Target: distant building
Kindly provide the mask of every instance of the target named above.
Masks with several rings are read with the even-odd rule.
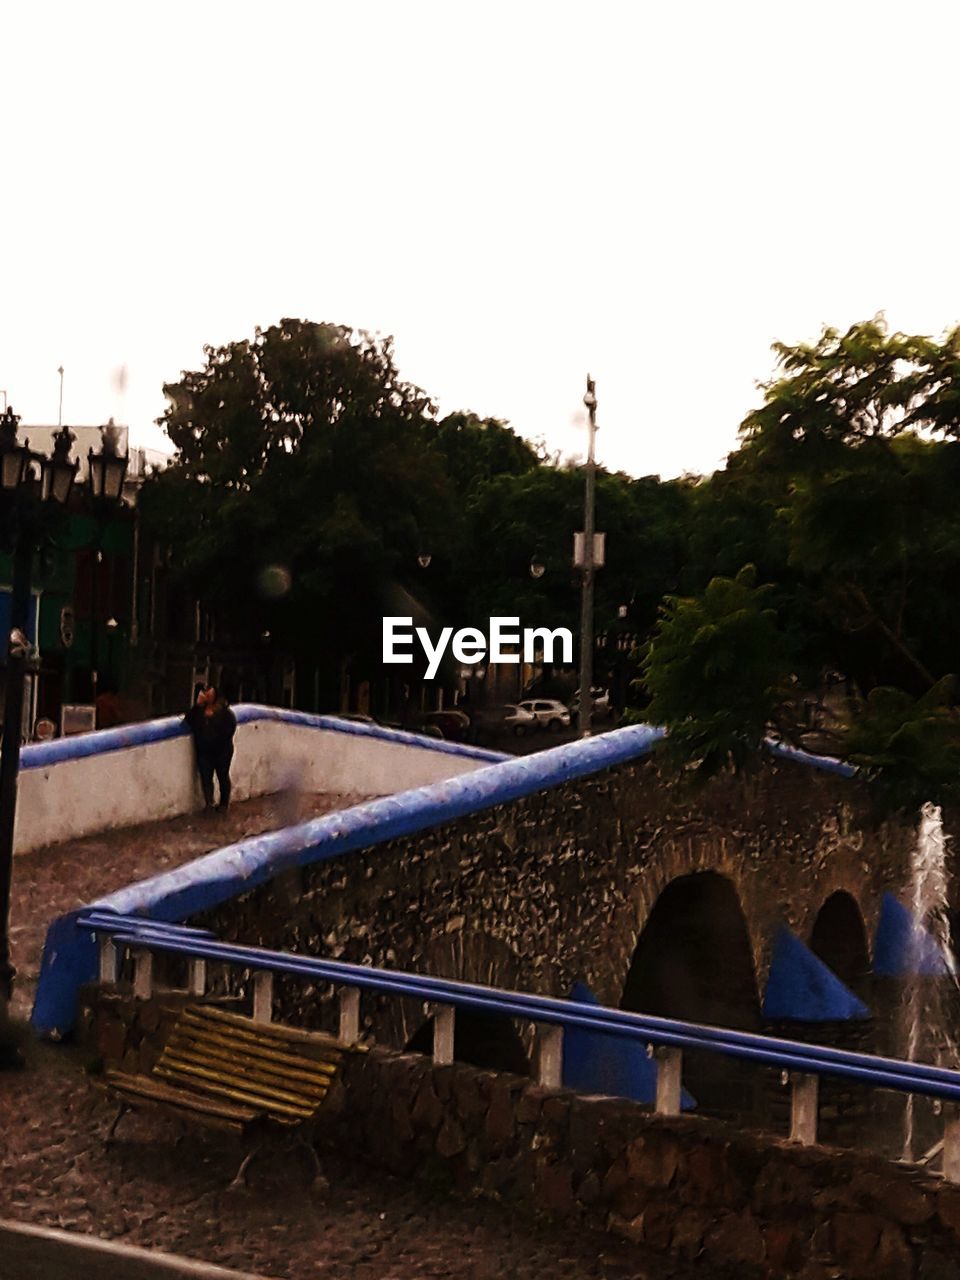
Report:
[[[149,468],[165,466],[166,458],[160,451],[128,446],[128,427],[116,427],[117,452],[130,456],[124,487],[124,506],[103,519],[92,515],[79,493],[71,500],[65,527],[41,554],[34,575],[34,602],[30,633],[39,650],[39,670],[29,675],[25,701],[24,737],[32,738],[37,720],[50,719],[59,729],[63,704],[93,704],[95,671],[98,694],[112,696],[131,683],[131,656],[137,644],[140,576],[137,495]],[[78,481],[87,481],[89,451],[99,452],[103,439],[100,426],[69,426],[75,437],[72,456],[80,461]],[[32,450],[50,455],[57,426],[20,423],[18,435]],[[9,633],[12,568],[9,554],[0,553],[0,637]],[[0,645],[0,666],[5,662],[5,645]]]

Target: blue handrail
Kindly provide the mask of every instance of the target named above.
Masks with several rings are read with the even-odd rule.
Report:
[[[202,931],[185,930],[182,926],[167,927],[133,917],[113,917],[107,912],[86,912],[77,919],[78,926],[110,937],[123,946],[221,962],[253,970],[319,979],[343,986],[374,991],[549,1024],[612,1034],[663,1047],[704,1050],[789,1071],[834,1076],[907,1093],[960,1101],[960,1071],[676,1020],[411,973],[383,969],[223,942]]]

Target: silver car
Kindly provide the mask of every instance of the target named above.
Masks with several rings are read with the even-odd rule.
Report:
[[[558,700],[538,699],[523,700],[519,705],[520,709],[530,713],[534,718],[538,726],[552,732],[559,732],[563,729],[570,727],[571,723],[570,713],[566,706]]]

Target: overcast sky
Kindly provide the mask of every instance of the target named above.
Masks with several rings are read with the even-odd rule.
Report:
[[[66,422],[129,421],[134,442],[157,445],[163,383],[202,363],[202,346],[243,338],[287,315],[394,334],[400,372],[435,396],[443,412],[462,408],[502,418],[568,456],[583,449],[581,402],[587,370],[597,379],[600,460],[635,474],[711,471],[735,444],[737,427],[772,368],[771,341],[815,338],[822,323],[844,326],[884,309],[893,327],[936,334],[960,321],[956,77],[960,8],[948,3],[714,3],[410,2],[118,5],[72,2],[2,6],[0,384],[24,422],[56,422],[61,363]]]

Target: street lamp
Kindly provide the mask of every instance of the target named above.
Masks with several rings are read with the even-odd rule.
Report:
[[[30,450],[28,440],[21,444],[16,433],[20,418],[8,407],[0,419],[0,521],[7,546],[12,549],[13,568],[2,730],[0,741],[0,1067],[21,1065],[20,1055],[13,1044],[8,1029],[8,1010],[15,972],[10,959],[9,918],[20,750],[22,741],[25,674],[37,651],[28,639],[32,573],[35,555],[48,537],[53,511],[65,509],[71,495],[79,464],[69,458],[74,437],[67,426],[55,434],[53,453],[49,458]],[[104,432],[104,445],[100,455],[91,455],[91,492],[97,496],[94,472],[98,467],[103,481],[99,496],[119,495],[127,460],[116,457],[115,429]],[[119,463],[119,489],[115,479]]]
[[[103,560],[103,526],[108,515],[121,502],[129,455],[119,455],[118,450],[119,430],[111,417],[107,424],[100,428],[102,444],[98,454],[91,448],[88,453],[89,488],[96,521],[96,537],[91,579],[91,644],[90,648],[92,701],[96,709],[99,681],[99,590],[100,566]]]
[[[96,453],[90,448],[88,456],[90,495],[95,502],[104,502],[110,505],[116,505],[122,497],[123,485],[128,463],[128,456],[118,454],[117,450],[119,431],[112,418],[101,429],[102,443],[100,452]]]
[[[595,482],[596,478],[595,455],[596,416],[597,400],[594,381],[588,374],[587,387],[583,400],[589,416],[589,433],[585,485],[585,503],[582,572],[580,641],[580,683],[577,718],[579,737],[590,737],[593,706],[592,694],[593,674],[593,624],[595,557]]]
[[[534,579],[538,579],[542,578],[545,572],[545,566],[540,559],[539,555],[535,553],[531,560],[529,567],[530,576]]]

